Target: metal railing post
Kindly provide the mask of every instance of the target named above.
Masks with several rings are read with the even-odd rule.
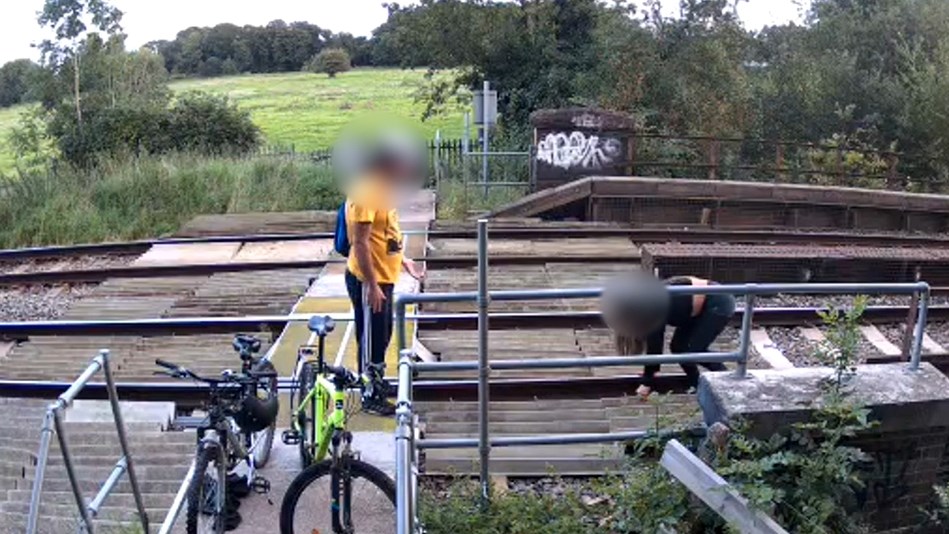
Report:
[[[930,298],[930,288],[928,284],[921,282],[920,287],[919,310],[914,332],[911,351],[910,368],[912,371],[916,371],[920,368],[923,338],[925,334],[925,326],[927,321]]]
[[[489,155],[489,137],[490,133],[489,118],[490,117],[488,104],[490,87],[490,82],[485,80],[483,84],[482,101],[482,181],[484,184],[484,191],[483,193],[484,199],[487,199],[489,192]]]
[[[479,420],[479,444],[480,472],[482,497],[486,502],[490,497],[489,463],[490,459],[489,424],[489,387],[490,365],[488,355],[488,315],[489,297],[487,285],[488,267],[488,221],[482,218],[478,223],[478,295],[477,299],[478,313],[478,351],[479,363],[478,386]],[[485,89],[487,91],[487,83]]]
[[[53,417],[57,436],[71,488],[79,510],[81,519],[87,532],[92,533],[93,527],[87,506],[83,497],[77,476],[75,470],[67,441],[65,436],[61,413],[65,406],[62,402],[62,397],[60,402],[53,411]]]
[[[750,342],[750,335],[754,312],[755,295],[752,291],[745,295],[744,303],[744,310],[742,318],[742,326],[740,340],[739,352],[741,356],[737,364],[737,371],[736,373],[739,378],[745,378],[747,371],[747,365]]]
[[[406,314],[406,304],[403,295],[399,294],[394,296],[395,319],[395,323],[397,343],[397,347],[400,352],[407,349]]]
[[[41,437],[31,496],[26,534],[36,534],[42,490],[48,458],[50,445],[53,431],[53,412],[59,403],[50,406],[47,410],[41,430]]]
[[[102,361],[102,366],[106,381],[106,385],[122,452],[125,461],[125,465],[138,513],[144,532],[149,532],[148,519],[131,454],[129,449],[124,420],[119,402],[114,380],[110,366],[110,350],[102,349],[99,355]]]
[[[398,370],[398,382],[396,415],[397,423],[395,440],[396,456],[396,484],[397,534],[414,534],[415,499],[413,468],[414,447],[413,413],[411,400],[412,378],[412,360],[411,351],[403,350],[400,354]]]
[[[187,492],[195,475],[196,467],[194,458],[192,460],[189,469],[178,491],[175,496],[172,504],[157,534],[170,534],[174,525],[178,518],[184,505]]]

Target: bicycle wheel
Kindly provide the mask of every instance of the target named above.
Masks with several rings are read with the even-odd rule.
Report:
[[[280,524],[280,534],[310,534],[314,532],[333,533],[331,505],[331,459],[309,466],[295,478],[287,490],[281,505]],[[350,510],[355,533],[383,534],[395,531],[395,506],[396,492],[394,482],[383,472],[370,464],[353,459],[350,466],[351,488]]]
[[[195,465],[195,474],[187,493],[187,505],[186,528],[187,534],[219,534],[225,531],[226,516],[225,507],[220,505],[224,499],[219,499],[219,495],[226,489],[219,467],[220,451],[218,443],[203,443],[196,454]]]
[[[253,454],[256,468],[263,468],[267,463],[271,453],[277,421],[276,420],[267,428],[259,432],[252,434],[251,439],[252,446],[255,446]],[[275,376],[271,378],[262,379],[257,391],[258,395],[263,399],[269,399],[278,395],[278,378]],[[260,359],[253,366],[252,371],[259,373],[276,373],[275,368],[270,360]]]
[[[293,406],[298,410],[296,416],[300,436],[299,449],[302,468],[308,467],[313,462],[312,449],[315,439],[316,400],[314,396],[307,406],[303,407],[303,401],[315,386],[316,376],[316,366],[305,362],[301,368],[298,387],[296,391],[296,399]]]

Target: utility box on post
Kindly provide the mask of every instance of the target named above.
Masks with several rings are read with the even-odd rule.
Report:
[[[582,177],[594,175],[625,175],[631,173],[634,151],[634,139],[635,123],[632,117],[625,114],[589,108],[570,108],[553,110],[540,110],[531,115],[530,121],[534,131],[533,149],[534,189],[540,190],[558,186]]]

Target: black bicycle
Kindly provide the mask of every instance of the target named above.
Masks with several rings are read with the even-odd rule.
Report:
[[[259,390],[277,380],[276,372],[256,372],[249,363],[246,371],[239,374],[226,371],[218,378],[202,377],[184,367],[157,358],[156,364],[165,369],[161,373],[179,379],[189,379],[209,385],[209,398],[206,406],[208,417],[197,427],[197,447],[194,463],[194,475],[187,491],[186,533],[191,534],[208,533],[219,534],[235,528],[240,522],[236,499],[251,492],[269,493],[270,483],[256,473],[257,465],[252,444],[250,449],[245,445],[248,436],[256,435],[275,424],[279,407],[276,395],[262,400],[258,395]],[[235,471],[242,463],[247,465],[246,477],[236,475]]]
[[[234,337],[232,345],[242,361],[241,373],[245,375],[254,375],[259,378],[252,392],[263,401],[278,397],[278,383],[277,372],[271,361],[265,358],[257,357],[262,345],[260,339],[250,335],[239,334]],[[268,462],[272,449],[277,423],[275,418],[272,424],[259,432],[243,432],[243,439],[245,447],[252,452],[255,468],[263,468]],[[266,376],[271,378],[260,378]]]

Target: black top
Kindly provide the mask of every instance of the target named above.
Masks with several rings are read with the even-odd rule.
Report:
[[[667,325],[677,327],[681,327],[690,323],[692,319],[693,307],[693,295],[683,294],[676,294],[670,296],[670,305],[665,320],[662,325],[647,337],[646,350],[646,354],[661,354],[663,350],[665,327]],[[693,279],[686,277],[676,277],[665,280],[665,284],[672,286],[693,285]]]

